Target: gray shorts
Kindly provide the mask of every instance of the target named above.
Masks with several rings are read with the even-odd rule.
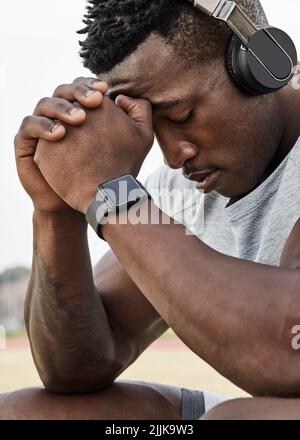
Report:
[[[211,393],[192,390],[182,388],[182,420],[197,420],[208,411],[219,404],[230,399],[223,396]]]

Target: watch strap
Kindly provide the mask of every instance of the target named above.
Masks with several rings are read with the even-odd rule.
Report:
[[[102,234],[102,226],[101,222],[103,218],[104,217],[108,215],[109,211],[107,204],[104,200],[97,200],[98,196],[91,202],[87,212],[86,218],[88,222],[92,227],[100,238],[105,241],[105,240]]]

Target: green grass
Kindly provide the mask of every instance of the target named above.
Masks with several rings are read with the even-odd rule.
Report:
[[[17,331],[7,331],[6,334],[6,338],[8,339],[12,339],[17,338],[26,337],[26,330],[25,328]]]

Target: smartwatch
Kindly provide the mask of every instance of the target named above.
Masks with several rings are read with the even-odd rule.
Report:
[[[107,223],[107,219],[110,214],[115,214],[121,211],[126,211],[132,206],[146,199],[151,200],[151,196],[143,185],[133,176],[129,174],[125,175],[104,183],[99,186],[95,197],[89,206],[86,217],[87,222],[90,224],[100,238],[105,241],[102,232],[102,226]]]

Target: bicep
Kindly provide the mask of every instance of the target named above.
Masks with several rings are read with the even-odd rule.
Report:
[[[110,324],[116,336],[120,336],[123,341],[130,341],[134,346],[135,351],[139,354],[146,349],[149,345],[163,334],[169,328],[158,313],[141,292],[128,275],[112,251],[108,251],[94,269],[94,279],[97,290],[101,296]]]

